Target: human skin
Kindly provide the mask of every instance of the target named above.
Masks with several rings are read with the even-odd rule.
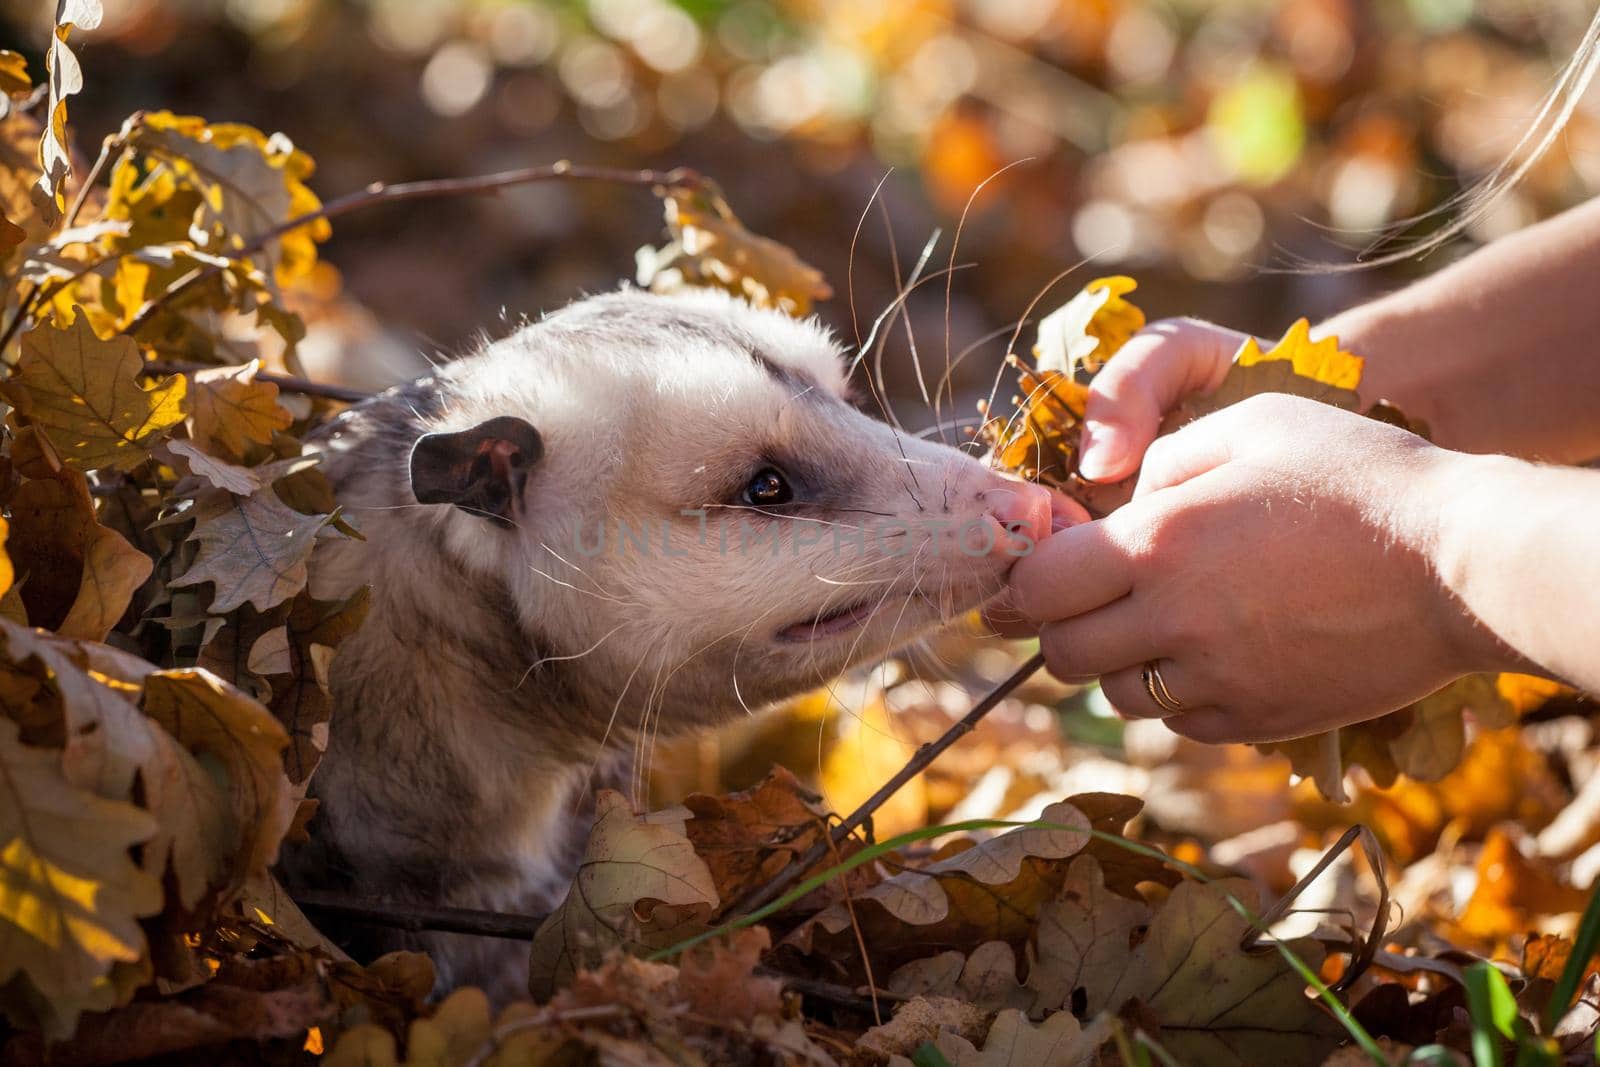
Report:
[[[1133,500],[1104,519],[1055,533],[1012,570],[1008,606],[1036,629],[1052,673],[1074,680],[1099,676],[1110,703],[1126,716],[1163,716],[1176,732],[1207,741],[1269,740],[1300,736],[1388,713],[1466,673],[1513,669],[1545,674],[1600,692],[1600,471],[1553,466],[1600,456],[1600,352],[1594,340],[1600,317],[1593,279],[1600,275],[1599,200],[1494,244],[1422,282],[1338,316],[1321,329],[1367,359],[1361,390],[1364,400],[1388,399],[1431,425],[1437,445],[1387,425],[1298,398],[1263,395],[1216,413],[1152,444],[1162,415],[1187,395],[1216,388],[1245,335],[1190,319],[1157,323],[1126,345],[1097,378],[1088,403],[1084,474],[1108,482],[1140,471]],[[1147,693],[1141,671],[1152,660],[1184,711],[1168,716]]]

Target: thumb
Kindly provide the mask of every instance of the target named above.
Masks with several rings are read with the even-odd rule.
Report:
[[[1226,410],[1198,420],[1154,442],[1147,451],[1132,498],[1137,499],[1159,490],[1177,486],[1226,464],[1235,456],[1232,422]]]
[[[1086,405],[1080,473],[1091,481],[1119,481],[1137,470],[1147,448],[1157,435],[1163,416],[1188,394],[1214,388],[1245,335],[1193,320],[1169,320],[1157,323],[1131,338],[1094,378]]]

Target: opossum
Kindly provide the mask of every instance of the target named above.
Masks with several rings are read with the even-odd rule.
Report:
[[[334,541],[313,563],[314,588],[323,596],[371,585],[370,614],[333,659],[331,736],[311,790],[321,803],[307,844],[290,849],[281,868],[291,886],[334,888],[390,900],[539,914],[558,904],[575,869],[590,820],[587,798],[605,774],[633,766],[655,738],[716,725],[821,684],[983,602],[1000,590],[1009,565],[1051,528],[1050,494],[995,472],[965,452],[897,431],[851,404],[844,353],[822,327],[709,291],[664,297],[627,289],[578,301],[467,357],[343,412],[311,440],[363,540]],[[353,951],[416,947],[433,955],[442,989],[471,982],[503,995],[525,987],[526,952],[519,943],[450,933],[362,940]]]

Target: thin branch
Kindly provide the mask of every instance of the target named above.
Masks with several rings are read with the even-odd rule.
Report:
[[[320,890],[298,890],[292,894],[295,903],[306,912],[412,932],[439,931],[526,941],[531,939],[546,917],[450,907],[435,907],[407,904]],[[755,973],[761,976],[779,979],[787,989],[837,1005],[868,1013],[873,1012],[873,1001],[851,988],[820,980],[791,975],[765,966],[756,966]],[[885,990],[876,990],[878,1000],[896,1003],[910,998]]]
[[[388,901],[323,890],[297,890],[290,895],[303,910],[380,926],[416,932],[428,930],[530,941],[546,917],[461,908],[419,905]]]
[[[920,747],[907,764],[852,813],[835,827],[828,838],[819,842],[797,861],[792,861],[764,885],[749,893],[729,910],[728,917],[748,914],[776,899],[858,828],[868,822],[876,810],[952,745],[973,730],[979,722],[1003,700],[1044,665],[1043,653],[1036,653],[974,706],[968,714],[937,739]]]
[[[360,190],[328,202],[316,209],[260,233],[230,254],[231,261],[248,257],[290,232],[324,219],[331,219],[374,204],[422,199],[494,194],[505,188],[554,180],[590,181],[657,187],[683,186],[709,188],[707,180],[689,168],[676,168],[670,171],[636,170],[578,165],[564,160],[548,165],[463,178],[425,180],[393,184],[375,182]],[[159,296],[145,304],[123,332],[133,336],[150,321],[162,306],[225,269],[221,264],[209,264],[192,271]]]
[[[326,383],[315,382],[301,377],[270,372],[258,371],[255,375],[256,379],[274,384],[286,391],[336,400],[349,403],[358,403],[375,395],[368,391]],[[210,364],[181,361],[152,360],[145,363],[140,373],[150,376],[161,376],[213,369]]]

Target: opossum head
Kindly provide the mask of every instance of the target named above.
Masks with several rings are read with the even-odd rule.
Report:
[[[504,583],[530,644],[527,667],[540,656],[597,681],[621,706],[618,729],[653,702],[664,730],[706,724],[817,685],[856,663],[876,657],[989,598],[1001,588],[1008,567],[1050,531],[1052,505],[1047,491],[997,474],[966,453],[894,430],[851,404],[842,352],[819,327],[712,293],[668,297],[626,291],[582,300],[443,370],[404,469],[410,497],[423,506],[391,513],[384,537],[421,531],[473,579]],[[406,574],[390,572],[377,582],[406,581]]]

